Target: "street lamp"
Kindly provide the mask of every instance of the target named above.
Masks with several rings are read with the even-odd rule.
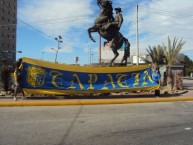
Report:
[[[60,45],[63,41],[62,42],[62,37],[60,35],[54,39],[57,41],[58,45],[58,47],[56,51],[54,48],[50,48],[56,52],[55,60],[55,64],[57,62],[57,58],[59,49],[61,49]]]
[[[7,53],[22,53],[22,51],[11,51],[7,50],[5,51],[0,51],[0,52]]]
[[[22,51],[21,51],[17,51],[15,52],[22,53]]]
[[[92,52],[91,57],[91,65],[93,62],[93,56],[94,54]]]
[[[43,50],[42,55],[42,59],[43,61],[43,56],[45,52]]]

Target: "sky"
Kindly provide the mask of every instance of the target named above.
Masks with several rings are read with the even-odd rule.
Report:
[[[99,37],[98,33],[91,33],[96,40],[95,44],[89,39],[87,31],[89,27],[93,26],[94,22],[101,10],[96,3],[97,0],[23,0],[18,0],[17,29],[17,51],[23,51],[17,54],[17,59],[23,57],[28,57],[36,59],[42,59],[48,61],[55,62],[56,52],[58,44],[54,37],[62,36],[61,48],[58,53],[57,62],[62,63],[71,64],[75,63],[74,57],[78,56],[79,58],[78,64],[89,64],[90,55],[92,55],[92,62],[98,62],[98,55]],[[136,6],[138,3],[139,9],[138,13],[139,29],[139,54],[147,54],[146,49],[150,46],[152,47],[163,43],[167,45],[168,35],[172,41],[176,37],[178,40],[183,39],[185,43],[181,52],[193,60],[193,43],[192,39],[193,33],[193,26],[192,28],[193,20],[193,0],[186,0],[184,1],[176,0],[112,0],[113,8],[120,7],[122,8],[122,13],[124,20],[120,31],[129,41],[131,45],[131,54],[136,54]]]

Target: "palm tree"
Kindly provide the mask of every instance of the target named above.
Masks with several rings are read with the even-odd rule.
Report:
[[[141,58],[147,63],[151,63],[154,68],[158,67],[159,65],[164,64],[164,58],[165,58],[163,49],[161,45],[157,45],[159,46],[152,46],[154,47],[149,46],[149,49],[146,49],[148,53],[148,54],[150,57],[150,59],[146,58]]]
[[[182,38],[179,42],[178,39],[175,37],[173,40],[173,44],[171,41],[169,37],[168,38],[168,44],[167,48],[166,46],[163,46],[164,54],[165,55],[168,68],[167,84],[169,90],[171,90],[173,85],[172,82],[173,82],[172,73],[172,69],[171,71],[172,66],[176,61],[177,55],[179,55],[180,51],[185,43]]]

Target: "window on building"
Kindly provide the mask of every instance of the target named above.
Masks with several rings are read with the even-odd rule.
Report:
[[[13,53],[8,53],[7,55],[8,59],[13,59],[14,58]]]

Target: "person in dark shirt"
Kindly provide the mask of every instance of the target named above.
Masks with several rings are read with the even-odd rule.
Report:
[[[160,83],[161,78],[161,74],[160,73],[159,68],[156,68],[154,72],[153,73],[152,78],[156,83],[160,85],[161,81]],[[155,91],[155,95],[156,97],[160,97],[160,89],[156,89]]]

